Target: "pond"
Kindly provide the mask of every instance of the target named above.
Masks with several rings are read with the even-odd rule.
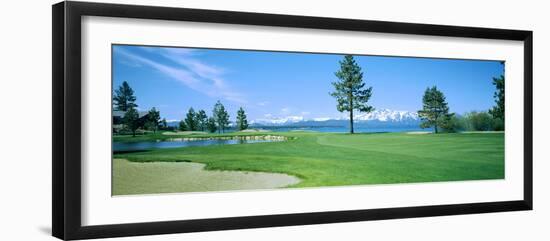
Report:
[[[193,147],[200,146],[221,145],[244,144],[252,143],[271,142],[276,142],[284,140],[272,139],[257,139],[253,140],[239,139],[206,139],[204,140],[181,140],[159,141],[130,142],[113,142],[113,151],[118,152],[137,151],[154,149],[161,148]]]

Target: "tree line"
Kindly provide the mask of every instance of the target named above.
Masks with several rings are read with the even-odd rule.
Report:
[[[464,116],[460,116],[450,112],[445,95],[435,85],[426,89],[422,98],[423,108],[417,112],[421,120],[420,128],[429,128],[433,127],[435,133],[443,132],[455,132],[461,130],[477,130],[481,131],[494,130],[504,130],[504,89],[505,85],[504,74],[499,77],[493,78],[493,84],[496,88],[493,98],[495,99],[495,106],[486,112],[472,112],[468,113]],[[366,87],[366,83],[364,82],[362,69],[351,55],[347,55],[339,62],[340,68],[335,74],[338,80],[332,83],[335,91],[328,93],[337,99],[337,103],[336,107],[339,112],[349,112],[350,134],[354,134],[354,111],[369,113],[375,109],[368,104],[373,92],[372,87]]]
[[[115,92],[113,98],[114,110],[123,111],[125,112],[122,118],[122,122],[127,130],[131,132],[134,137],[136,132],[139,128],[143,128],[155,132],[162,126],[166,126],[167,124],[164,118],[161,122],[160,116],[160,112],[154,107],[149,110],[145,119],[139,119],[139,113],[137,109],[136,98],[133,90],[125,80]]]
[[[114,110],[123,111],[125,112],[121,122],[127,130],[131,132],[134,137],[137,130],[141,128],[147,130],[155,132],[160,129],[163,130],[171,130],[165,118],[161,120],[160,113],[155,107],[151,108],[147,113],[146,118],[140,119],[138,109],[137,111],[136,97],[133,90],[125,80],[115,91],[113,98]],[[223,133],[228,129],[231,122],[229,121],[230,117],[224,105],[218,100],[215,104],[212,111],[212,115],[209,117],[204,110],[195,111],[192,106],[186,114],[184,119],[179,122],[177,129],[181,131],[203,131]],[[248,128],[248,121],[244,109],[240,106],[236,116],[236,129],[240,131]]]
[[[218,100],[214,106],[212,112],[212,114],[209,118],[204,110],[200,110],[196,113],[193,107],[190,108],[187,113],[185,119],[180,121],[178,128],[181,131],[203,131],[223,133],[227,130],[231,122],[229,121],[230,117],[224,105]],[[248,128],[248,123],[246,114],[243,108],[241,106],[237,112],[236,122],[236,126],[237,130],[244,130]]]

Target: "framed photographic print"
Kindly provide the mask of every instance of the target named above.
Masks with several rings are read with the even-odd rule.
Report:
[[[374,220],[524,210],[532,210],[532,31],[527,31],[222,11],[66,1],[53,5],[53,235],[62,239],[78,239]]]

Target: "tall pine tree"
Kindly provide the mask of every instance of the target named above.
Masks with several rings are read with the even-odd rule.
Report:
[[[500,119],[504,122],[505,114],[505,79],[503,75],[502,75],[498,78],[493,78],[493,85],[495,85],[496,89],[495,94],[494,92],[494,97],[496,104],[493,108],[489,110],[489,112],[493,117],[495,119]]]
[[[188,111],[187,115],[186,113],[185,123],[187,127],[187,130],[192,131],[196,131],[198,126],[197,123],[196,113],[195,112],[193,108],[191,107]]]
[[[247,117],[243,108],[241,106],[237,112],[236,122],[238,130],[244,130],[248,128],[248,124]]]
[[[346,55],[342,61],[340,61],[340,70],[335,73],[336,76],[339,80],[332,83],[335,89],[335,90],[329,94],[337,99],[337,110],[340,112],[349,112],[350,126],[350,134],[354,133],[354,125],[353,121],[354,115],[354,110],[361,112],[370,112],[375,109],[371,106],[367,104],[372,94],[372,87],[365,87],[365,83],[363,80],[363,73],[360,67],[351,55]]]
[[[136,98],[134,95],[134,91],[132,89],[126,81],[124,81],[120,87],[116,90],[115,91],[115,96],[113,97],[113,101],[115,106],[115,110],[124,111],[128,111],[129,109],[137,107],[137,104],[135,104]]]
[[[430,88],[428,87],[425,92],[422,100],[423,102],[423,109],[418,111],[418,114],[422,122],[420,125],[421,128],[425,128],[434,127],[434,132],[438,134],[438,126],[447,126],[448,123],[453,115],[454,114],[449,114],[449,108],[444,95],[441,91],[438,90],[436,86]]]
[[[156,132],[157,131],[160,124],[161,119],[160,118],[160,112],[154,107],[148,112],[146,126],[149,128],[147,129],[154,131],[152,132]]]
[[[132,136],[135,137],[136,130],[138,129],[140,125],[139,120],[139,115],[138,111],[135,108],[131,108],[127,110],[123,117],[123,122],[126,127],[127,128],[132,132]]]
[[[216,121],[217,127],[219,133],[224,133],[225,129],[229,124],[229,115],[222,103],[218,100],[215,105],[213,111],[213,117]]]
[[[215,132],[216,132],[217,128],[216,124],[216,120],[212,117],[211,117],[207,119],[206,127],[208,131],[212,133]]]
[[[179,122],[178,129],[180,131],[186,131],[187,129],[187,127],[184,120],[182,120]]]
[[[164,131],[165,130],[169,127],[168,126],[167,122],[165,118],[164,117],[161,121],[161,127]]]
[[[205,131],[208,117],[205,111],[203,110],[199,110],[196,115],[197,129],[203,131]]]

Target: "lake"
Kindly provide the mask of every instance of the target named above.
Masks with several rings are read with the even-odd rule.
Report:
[[[252,127],[271,131],[276,132],[301,131],[329,132],[345,133],[349,133],[349,127],[343,126],[316,126],[310,127],[276,126],[262,126],[260,127]],[[372,127],[358,126],[354,128],[354,133],[368,133],[391,132],[401,132],[424,131],[429,131],[432,129],[422,129],[417,126],[382,126]]]
[[[282,141],[284,140],[276,140],[272,139],[268,140],[258,140],[230,139],[212,139],[208,140],[181,140],[159,141],[129,142],[113,142],[113,152],[122,152],[146,150],[162,148],[168,148],[189,147],[198,146],[221,145],[243,144],[252,143]],[[349,127],[333,126],[296,127],[282,126],[263,126],[261,127],[252,127],[274,132],[312,131],[315,132],[330,132],[349,133]],[[416,126],[371,127],[358,126],[354,128],[354,133],[367,133],[390,132],[402,132],[423,131],[427,131],[430,129],[422,129]],[[234,132],[234,130],[230,130],[226,132]]]
[[[270,142],[283,141],[281,140],[249,140],[233,139],[225,140],[214,139],[210,140],[192,140],[170,141],[155,141],[133,142],[113,142],[113,152],[120,152],[135,151],[155,149],[162,148],[168,148],[189,147],[198,146],[221,145],[244,144],[251,143]]]

